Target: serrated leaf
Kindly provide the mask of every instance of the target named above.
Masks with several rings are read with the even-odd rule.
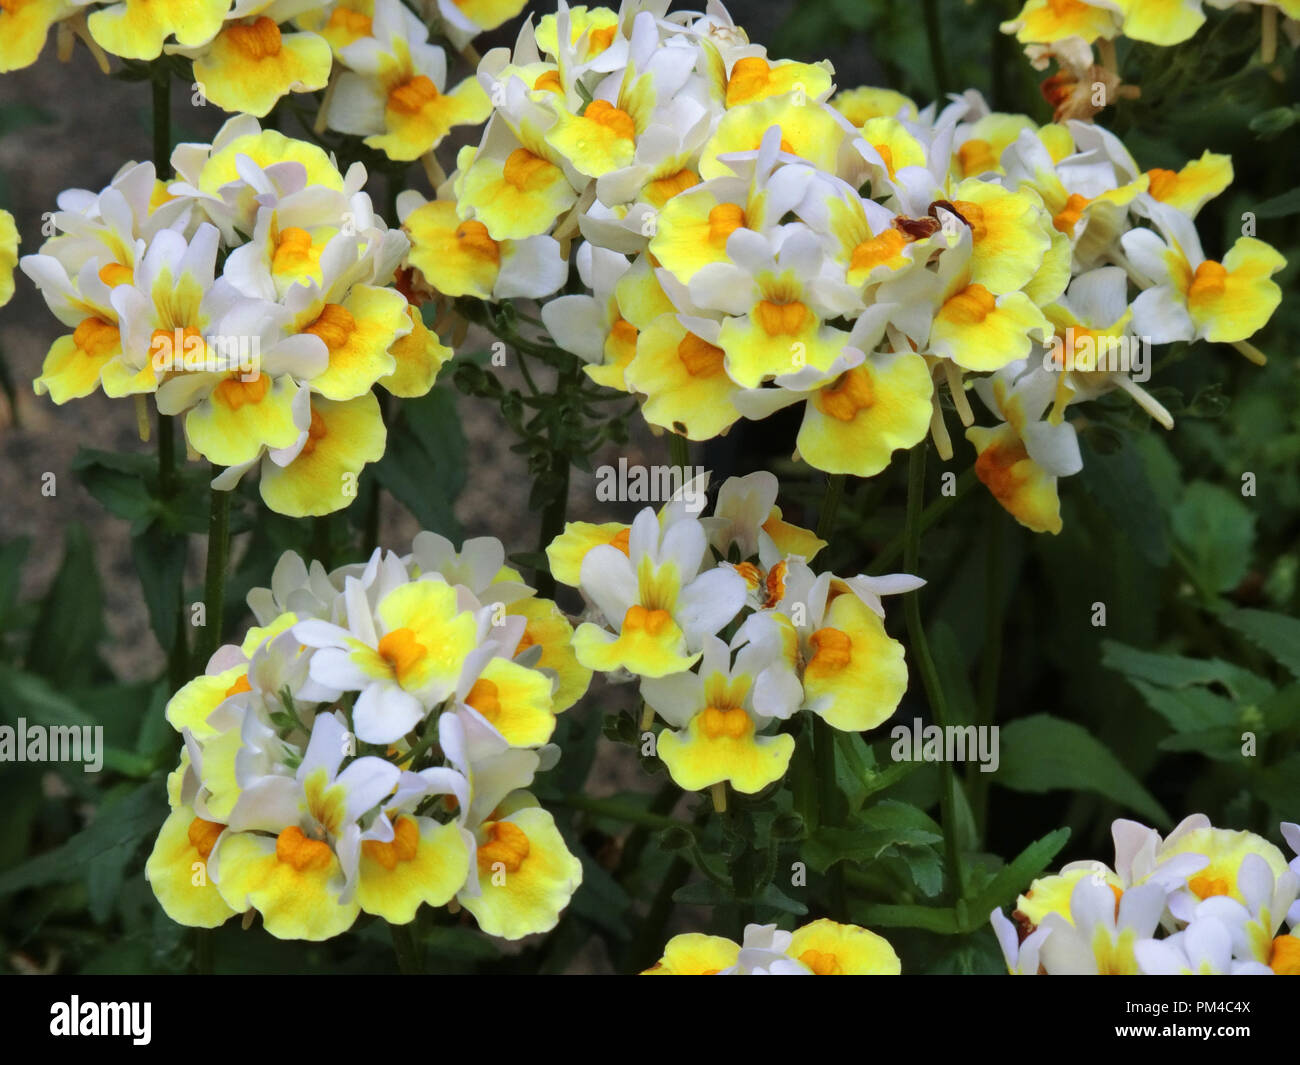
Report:
[[[1271,684],[1247,670],[1219,659],[1202,659],[1143,651],[1113,640],[1103,640],[1102,645],[1102,664],[1129,677],[1167,688],[1183,688],[1195,685],[1221,683],[1238,699],[1252,702],[1267,698],[1274,690]]]
[[[1240,609],[1226,612],[1220,615],[1220,619],[1263,650],[1295,676],[1300,678],[1300,620],[1283,614],[1255,609]]]

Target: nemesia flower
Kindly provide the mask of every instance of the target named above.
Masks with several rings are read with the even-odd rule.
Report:
[[[556,673],[529,664],[538,654],[518,649],[530,620],[521,615],[494,626],[495,605],[478,601],[497,588],[513,605],[543,601],[505,565],[501,544],[482,538],[458,548],[425,532],[406,557],[378,550],[367,562],[328,572],[287,552],[276,565],[271,585],[248,595],[257,623],[241,646],[226,646],[167,705],[167,719],[185,738],[181,764],[168,780],[172,810],[147,865],[147,874],[167,914],[180,923],[212,928],[236,913],[257,910],[268,932],[281,938],[324,939],[344,932],[363,911],[398,925],[412,921],[420,907],[457,904],[474,913],[487,933],[513,939],[552,928],[581,880],[581,865],[567,850],[550,816],[523,790],[558,753],[531,722],[550,715]],[[369,650],[343,627],[382,627],[378,651]],[[419,694],[415,719],[386,726],[406,711],[403,683]],[[393,736],[367,749],[365,735]]]
[[[14,268],[19,260],[17,252],[20,241],[13,215],[7,211],[0,210],[0,307],[9,302],[14,292]]]
[[[398,161],[411,161],[433,150],[454,126],[481,123],[490,113],[489,99],[476,79],[468,78],[447,92],[447,62],[444,50],[428,42],[425,24],[398,0],[376,0],[371,33],[341,48],[339,55],[347,69],[339,78],[327,112],[327,122],[331,128],[365,137],[365,143]]]
[[[901,968],[899,959],[886,939],[860,926],[819,919],[790,932],[778,930],[777,925],[747,925],[742,946],[722,937],[690,933],[674,936],[666,945],[662,958],[642,975],[899,975]]]
[[[129,59],[156,60],[162,53],[165,40],[172,35],[181,46],[194,47],[210,41],[219,31],[230,5],[230,0],[184,0],[122,0],[97,9],[88,16],[89,31],[95,41],[108,53]],[[88,6],[93,0],[73,0],[79,6]]]
[[[282,27],[299,13],[314,6],[314,0],[238,0],[227,15],[223,28],[210,40],[197,47],[167,46],[165,50],[185,55],[194,61],[194,76],[206,98],[224,110],[264,117],[280,98],[292,92],[303,93],[323,89],[329,80],[332,58],[329,42],[312,32],[284,32]]]

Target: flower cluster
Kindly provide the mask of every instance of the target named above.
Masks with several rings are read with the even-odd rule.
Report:
[[[225,123],[211,145],[180,144],[171,156],[177,179],[164,185],[149,162],[127,164],[103,191],[67,190],[52,221],[57,232],[20,264],[69,333],[54,341],[34,388],[60,404],[101,389],[110,397],[135,396],[146,433],[145,397],[153,396],[160,416],[181,415],[189,451],[222,468],[213,486],[229,490],[249,469],[261,467],[260,494],[273,511],[295,516],[328,514],[355,499],[360,470],[384,453],[386,432],[374,386],[403,398],[425,395],[450,353],[391,283],[408,241],[376,214],[365,191],[366,170],[359,162],[342,173],[321,148],[260,127],[254,117],[238,116]]]
[[[511,939],[550,930],[582,880],[582,866],[566,847],[551,816],[526,789],[559,755],[549,741],[556,717],[584,694],[591,675],[572,656],[572,629],[555,604],[536,595],[505,562],[501,543],[488,537],[467,541],[459,553],[441,536],[423,532],[405,557],[377,551],[368,562],[331,571],[286,552],[277,565],[269,588],[254,589],[247,598],[258,623],[239,646],[227,645],[167,704],[167,719],[185,738],[181,764],[168,780],[171,809],[147,865],[147,876],[167,915],[184,924],[210,928],[255,909],[269,932],[280,938],[319,940],[341,934],[365,911],[396,925],[412,921],[420,905],[464,907],[488,934]]]
[[[791,932],[778,930],[776,925],[747,925],[742,945],[724,937],[692,933],[676,935],[666,945],[662,959],[641,975],[900,975],[900,960],[889,943],[879,935],[861,927],[820,918]]]
[[[809,711],[840,731],[863,731],[878,726],[894,712],[908,684],[903,647],[885,633],[880,596],[913,590],[925,582],[902,574],[844,579],[811,570],[809,563],[825,544],[809,531],[785,522],[776,503],[778,481],[767,471],[725,481],[709,517],[692,515],[690,497],[704,489],[697,481],[657,512],[647,506],[630,524],[570,522],[546,550],[556,581],[579,588],[589,608],[572,646],[579,664],[618,677],[636,677],[647,709],[642,728],[649,729],[656,713],[666,724],[655,746],[674,781],[685,790],[714,789],[719,807],[725,803],[725,785],[753,795],[784,776],[794,750],[794,737],[776,729],[800,711]]]
[[[333,103],[327,116],[331,128],[368,136],[367,142],[393,159],[412,160],[434,148],[452,125],[483,122],[491,105],[473,78],[446,92],[447,52],[431,42],[428,24],[398,0],[115,0],[21,0],[0,10],[0,72],[25,68],[36,61],[52,26],[57,26],[60,58],[68,58],[76,37],[81,37],[106,72],[109,54],[130,61],[154,61],[165,55],[179,55],[192,62],[195,89],[207,101],[226,111],[264,117],[285,96],[326,90]],[[428,15],[456,47],[465,48],[473,37],[519,14],[524,0],[428,0]]]
[[[1098,861],[1071,862],[1057,874],[1035,880],[1019,900],[1011,922],[997,909],[990,915],[1011,974],[1091,975],[1104,974],[1203,975],[1300,974],[1300,901],[1300,856],[1288,863],[1280,849],[1255,833],[1215,828],[1203,814],[1188,816],[1166,837],[1134,821],[1116,820],[1111,828],[1116,851],[1113,869]],[[1290,847],[1300,855],[1300,825],[1285,822],[1280,829]],[[1291,932],[1280,933],[1285,921]]]
[[[1206,21],[1205,7],[1225,9],[1235,6],[1239,0],[1027,0],[1018,15],[1002,25],[1003,32],[1015,35],[1019,41],[1028,44],[1056,44],[1074,37],[1088,45],[1099,39],[1110,40],[1122,36],[1138,41],[1167,46],[1178,44],[1191,38]],[[1248,0],[1254,5],[1280,13],[1289,19],[1300,19],[1300,3],[1295,0]]]
[[[943,459],[953,455],[947,424],[952,406],[978,454],[976,472],[1007,510],[1035,532],[1061,530],[1057,478],[1078,472],[1082,461],[1068,408],[1119,388],[1167,427],[1173,419],[1139,384],[1149,376],[1150,345],[1199,338],[1235,345],[1257,362],[1263,355],[1244,342],[1267,322],[1282,297],[1271,277],[1286,263],[1269,245],[1244,235],[1221,261],[1205,256],[1193,223],[1197,211],[1232,180],[1230,159],[1209,154],[1178,171],[1141,169],[1118,138],[1089,122],[1037,125],[1025,116],[992,112],[974,91],[922,110],[898,93],[863,88],[835,95],[829,65],[773,61],[714,5],[708,15],[567,8],[523,29],[515,46],[484,55],[477,74],[495,106],[479,146],[463,148],[436,201],[405,203],[415,273],[430,289],[495,298],[520,291],[521,263],[534,267],[532,294],[551,292],[564,277],[560,256],[580,236],[573,258],[589,295],[563,295],[542,306],[542,320],[559,345],[583,358],[593,380],[637,395],[648,423],[698,441],[716,437],[742,418],[761,419],[782,407],[803,405],[796,454],[827,473],[872,477],[888,466],[893,452],[932,437]],[[968,393],[980,393],[996,424],[977,427]]]

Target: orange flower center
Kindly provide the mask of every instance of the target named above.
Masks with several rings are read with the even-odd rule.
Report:
[[[821,952],[813,949],[805,950],[799,957],[799,960],[817,975],[843,975],[843,969],[834,953]]]
[[[117,327],[96,317],[91,317],[83,320],[75,329],[73,335],[74,345],[86,355],[95,358],[104,358],[119,343],[119,331]]]
[[[214,398],[220,401],[232,411],[236,411],[246,404],[256,404],[262,401],[270,387],[271,381],[268,375],[260,374],[250,380],[244,380],[238,377],[226,377],[214,389]]]
[[[609,545],[613,546],[626,555],[629,555],[630,529],[626,528],[621,530],[609,541]]]
[[[738,60],[734,65],[727,84],[726,95],[726,104],[728,108],[751,99],[765,90],[770,81],[770,67],[762,57],[745,57]]]
[[[1189,889],[1198,897],[1203,899],[1215,896],[1227,896],[1231,894],[1231,886],[1226,879],[1203,874],[1191,878],[1188,882]]]
[[[710,706],[703,711],[701,727],[705,735],[711,739],[725,738],[740,739],[752,732],[753,724],[748,714],[741,708],[719,708]]]
[[[558,71],[552,70],[543,73],[536,79],[532,87],[534,91],[548,91],[558,93],[563,93],[563,86]]]
[[[598,124],[614,133],[619,138],[629,140],[634,139],[636,132],[635,122],[631,115],[606,101],[600,99],[592,101],[584,113],[585,118]]]
[[[719,203],[710,210],[708,217],[710,243],[717,245],[725,245],[727,239],[734,230],[747,226],[744,210],[740,205],[731,203]]]
[[[807,670],[840,671],[847,667],[851,660],[852,640],[847,634],[837,629],[827,627],[815,631],[810,638],[810,643],[814,650],[813,656],[808,665]]]
[[[694,378],[715,376],[723,371],[725,355],[722,349],[704,340],[696,334],[688,332],[678,344],[677,353],[688,374]]]
[[[230,698],[238,694],[251,691],[252,689],[247,673],[244,673],[231,684],[224,694],[224,698]]]
[[[999,162],[991,144],[986,140],[975,138],[964,142],[957,150],[958,159],[964,176],[984,173],[998,169]]]
[[[661,206],[668,200],[679,193],[698,184],[700,179],[697,174],[688,169],[681,169],[674,173],[650,182],[646,185],[644,192],[645,200],[655,206]]]
[[[384,842],[373,840],[362,841],[362,854],[391,871],[401,862],[409,861],[414,858],[418,850],[419,838],[419,827],[413,820],[407,817],[400,817],[394,824],[394,837],[392,841]]]
[[[280,28],[273,19],[263,15],[250,24],[246,23],[235,24],[226,29],[225,34],[232,45],[250,59],[256,61],[280,54],[282,41]]]
[[[326,28],[332,30],[337,30],[353,38],[357,38],[371,35],[373,24],[371,17],[361,12],[339,6],[332,13]]]
[[[1089,198],[1078,193],[1074,193],[1069,196],[1063,209],[1054,216],[1053,221],[1054,228],[1061,232],[1072,236],[1075,228],[1089,202]]]
[[[113,262],[104,265],[98,272],[99,279],[110,287],[116,287],[123,284],[131,284],[133,280],[133,271],[128,267],[119,263]]]
[[[943,316],[956,324],[964,326],[975,326],[983,322],[996,308],[996,298],[987,288],[978,283],[973,283],[947,301],[943,309]]]
[[[472,219],[463,222],[456,228],[455,235],[459,249],[470,256],[495,264],[500,263],[500,246],[489,234],[486,226],[478,220]]]
[[[1148,191],[1153,198],[1160,201],[1166,200],[1174,191],[1178,183],[1178,174],[1170,170],[1158,168],[1153,168],[1147,172],[1149,183]]]
[[[761,328],[770,336],[792,336],[800,333],[808,316],[808,311],[804,304],[798,301],[778,303],[762,299],[755,308],[755,314]]]
[[[516,825],[507,821],[497,821],[486,825],[488,839],[478,846],[477,859],[480,867],[490,869],[499,862],[504,867],[507,873],[516,873],[530,854],[530,845],[526,833]]]
[[[207,860],[219,837],[226,827],[224,824],[208,821],[196,816],[189,826],[187,834],[190,843],[195,849],[203,860]]]
[[[415,633],[408,627],[400,627],[386,634],[378,641],[377,652],[392,668],[399,683],[402,684],[410,670],[425,656],[426,649],[416,638]]]
[[[1276,975],[1300,975],[1300,938],[1293,934],[1286,934],[1275,937],[1270,954],[1269,966]]]
[[[484,679],[478,679],[474,684],[466,697],[466,703],[477,711],[490,721],[494,722],[499,715],[501,709],[498,686],[494,682]]]
[[[850,422],[855,419],[859,411],[870,408],[875,402],[874,390],[868,373],[862,367],[855,367],[841,375],[832,385],[819,391],[816,400],[818,408],[827,415],[843,422]]]
[[[300,456],[309,455],[315,450],[319,442],[327,433],[325,421],[318,411],[314,407],[311,411],[311,415],[307,439],[303,445]]]
[[[513,150],[506,160],[503,170],[503,177],[505,181],[521,191],[536,191],[549,185],[553,179],[554,165],[523,147]]]
[[[312,247],[312,236],[305,230],[299,227],[287,227],[278,233],[272,258],[272,272],[282,273],[301,267],[309,258]]]
[[[326,345],[331,354],[337,350],[345,346],[357,328],[356,320],[346,308],[339,304],[330,303],[324,306],[319,316],[302,331],[318,336]]]
[[[1219,262],[1206,260],[1197,267],[1188,292],[1189,303],[1222,295],[1224,291],[1228,274],[1226,268]]]
[[[388,93],[387,104],[388,108],[401,114],[410,115],[418,114],[426,105],[438,99],[439,93],[433,81],[425,75],[417,75],[394,88]]]
[[[875,237],[859,243],[852,253],[850,263],[850,271],[869,271],[882,264],[890,262],[897,257],[909,242],[907,237],[899,230],[892,228]]]
[[[623,630],[642,631],[653,637],[663,631],[671,622],[671,615],[663,609],[649,609],[639,604],[634,604],[626,611],[622,626]]]
[[[292,825],[279,832],[276,843],[276,856],[279,861],[292,867],[299,872],[327,869],[333,860],[333,852],[325,842],[307,837],[298,826]]]

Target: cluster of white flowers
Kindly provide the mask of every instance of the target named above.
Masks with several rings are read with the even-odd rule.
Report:
[[[1150,345],[1199,338],[1236,345],[1252,360],[1263,357],[1246,342],[1279,306],[1281,255],[1252,236],[1243,236],[1220,262],[1204,256],[1192,219],[1232,181],[1230,159],[1208,153],[1179,172],[1141,169],[1118,138],[1089,122],[1037,125],[1027,116],[992,112],[975,91],[922,109],[896,92],[864,88],[835,94],[830,66],[769,59],[715,2],[704,12],[668,12],[662,3],[626,3],[620,11],[567,7],[523,27],[514,48],[487,52],[477,74],[494,106],[480,145],[461,149],[456,170],[428,205],[413,197],[402,205],[418,284],[436,293],[494,298],[522,291],[507,264],[513,256],[533,264],[537,280],[528,295],[547,295],[562,283],[569,246],[588,295],[565,295],[542,306],[542,321],[559,344],[582,357],[593,380],[637,395],[649,423],[699,441],[792,404],[805,404],[796,453],[826,472],[871,477],[930,434],[943,458],[952,458],[944,390],[978,455],[976,473],[1006,508],[1035,531],[1060,531],[1057,478],[1077,472],[1082,462],[1068,407],[1122,389],[1166,427],[1173,419],[1139,384],[1150,376]],[[997,424],[979,428],[967,393],[977,386]]]
[[[406,557],[377,551],[368,562],[327,572],[289,552],[279,560],[270,587],[252,590],[248,601],[259,623],[239,646],[226,646],[167,705],[167,719],[185,738],[182,762],[168,782],[172,806],[146,870],[166,913],[181,923],[210,927],[255,909],[275,937],[319,940],[342,933],[363,910],[398,925],[412,920],[421,904],[463,906],[492,935],[513,939],[552,928],[582,879],[582,866],[566,847],[551,816],[526,789],[560,754],[549,742],[558,714],[584,694],[591,674],[572,659],[570,626],[553,602],[539,598],[505,562],[501,543],[489,538],[470,540],[459,553],[441,536],[424,532]]]
[[[846,732],[874,728],[893,714],[908,684],[903,647],[885,633],[880,596],[914,590],[925,582],[904,574],[844,579],[813,571],[809,563],[826,544],[809,531],[784,521],[776,503],[778,482],[771,473],[759,472],[722,483],[711,516],[696,517],[690,499],[704,491],[700,476],[657,513],[647,506],[630,524],[571,522],[546,550],[556,581],[578,588],[589,608],[573,639],[579,663],[615,678],[637,677],[647,709],[643,727],[648,729],[657,713],[669,726],[658,735],[656,749],[676,783],[688,790],[712,789],[720,807],[725,801],[725,783],[751,795],[785,776],[795,744],[791,734],[773,731],[803,709]]]
[[[996,909],[990,917],[1012,974],[1300,975],[1300,901],[1300,856],[1288,861],[1276,846],[1254,833],[1215,828],[1203,814],[1185,818],[1167,837],[1134,821],[1116,820],[1111,828],[1116,850],[1113,869],[1098,861],[1074,862],[1054,875],[1036,880],[1018,900],[1013,922]],[[1282,823],[1281,833],[1293,851],[1300,855],[1300,824]]]
[[[272,509],[295,516],[328,514],[352,502],[361,468],[383,456],[386,433],[374,385],[398,396],[423,396],[450,354],[391,282],[409,242],[373,211],[361,163],[342,173],[321,148],[260,127],[255,117],[230,118],[211,144],[180,144],[171,155],[177,178],[164,185],[150,163],[128,163],[101,193],[75,189],[61,193],[50,239],[20,263],[60,322],[73,331],[54,341],[34,388],[60,404],[102,388],[109,397],[136,397],[143,433],[147,435],[146,397],[153,396],[161,416],[181,415],[189,452],[225,469],[213,485],[228,490],[251,468],[261,466],[261,496]]]

